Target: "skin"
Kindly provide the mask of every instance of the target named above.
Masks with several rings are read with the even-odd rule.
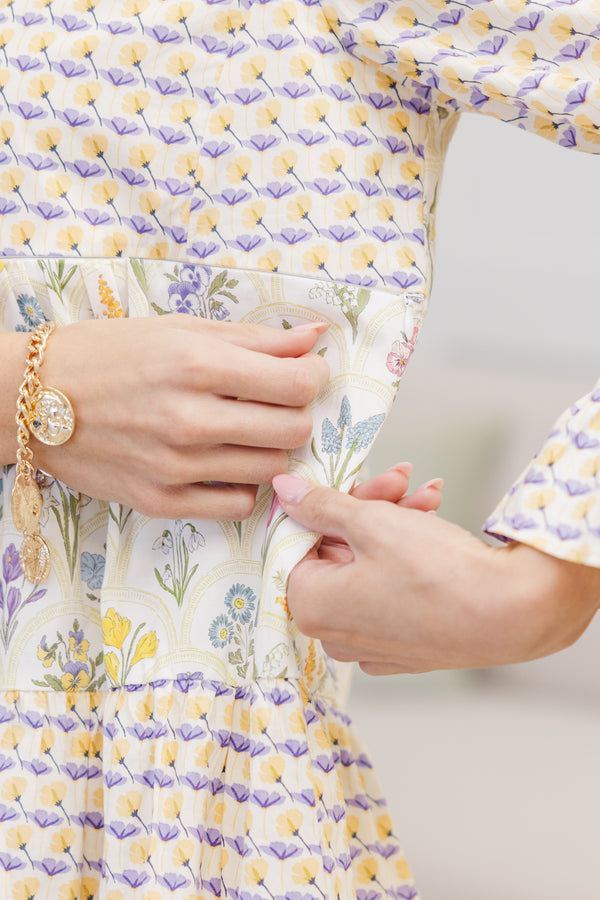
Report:
[[[287,470],[287,451],[305,444],[313,428],[310,405],[329,379],[328,363],[310,350],[327,326],[321,323],[285,330],[253,325],[214,322],[179,314],[138,319],[92,320],[61,327],[49,338],[41,373],[41,384],[61,389],[72,402],[77,422],[73,436],[61,447],[47,447],[31,439],[35,465],[77,490],[98,499],[120,502],[150,516],[173,518],[194,517],[241,520],[251,515],[258,485]],[[16,462],[16,403],[24,369],[29,336],[25,334],[0,333],[0,466]]]
[[[363,670],[373,675],[494,666],[531,660],[566,648],[577,640],[598,610],[600,597],[600,569],[564,561],[517,542],[501,548],[490,547],[456,525],[393,500],[393,491],[372,500],[373,494],[349,496],[324,487],[317,487],[285,474],[272,481],[283,509],[299,524],[325,535],[318,546],[309,552],[290,575],[287,604],[301,632],[321,640],[325,649],[334,659],[359,662]]]

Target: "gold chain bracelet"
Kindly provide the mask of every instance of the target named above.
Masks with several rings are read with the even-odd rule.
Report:
[[[48,577],[50,566],[50,552],[47,544],[40,534],[39,525],[43,502],[36,471],[33,465],[33,452],[29,444],[30,433],[44,443],[52,445],[64,443],[72,435],[74,427],[74,417],[71,405],[65,395],[53,388],[42,388],[40,381],[40,369],[43,361],[48,339],[57,326],[51,322],[44,322],[34,329],[28,346],[26,367],[23,381],[20,387],[16,414],[18,447],[15,480],[11,498],[12,516],[15,526],[24,536],[20,551],[20,564],[25,578],[33,584],[39,584]]]

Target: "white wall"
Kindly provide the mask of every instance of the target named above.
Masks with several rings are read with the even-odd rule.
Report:
[[[439,208],[437,270],[429,317],[402,384],[396,408],[373,451],[371,473],[408,458],[415,463],[414,485],[439,474],[447,478],[442,514],[475,532],[544,439],[558,414],[600,378],[600,157],[569,152],[482,116],[469,116],[460,123],[450,151]],[[359,673],[350,710],[370,749],[424,900],[595,900],[600,894],[599,830],[600,676],[600,619],[574,647],[546,660],[496,670],[371,679]]]
[[[439,474],[447,480],[441,514],[475,532],[539,446],[562,410],[590,389],[600,374],[600,156],[572,152],[483,116],[468,115],[461,120],[449,152],[439,206],[435,281],[428,318],[404,377],[394,411],[373,451],[370,471],[380,471],[393,462],[409,459],[415,463],[414,485]],[[502,672],[502,677],[518,677],[600,693],[600,617],[580,647],[543,662]]]

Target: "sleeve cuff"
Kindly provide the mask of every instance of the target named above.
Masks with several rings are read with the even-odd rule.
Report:
[[[485,532],[505,542],[514,541],[527,544],[552,556],[600,568],[600,380],[594,389],[562,414],[540,450],[500,502],[482,528]]]

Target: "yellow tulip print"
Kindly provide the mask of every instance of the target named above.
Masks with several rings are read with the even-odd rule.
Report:
[[[317,245],[310,250],[304,252],[303,257],[303,268],[308,272],[312,272],[323,271],[327,276],[328,274],[326,267],[329,251],[327,246]]]
[[[10,238],[12,245],[18,247],[29,247],[34,236],[35,232],[35,226],[33,222],[27,221],[23,221],[17,224],[16,224],[11,227]]]
[[[51,74],[47,74],[38,78],[35,78],[30,81],[28,87],[28,95],[32,98],[36,99],[40,98],[45,100],[49,95],[56,82],[55,78]]]
[[[107,257],[118,257],[122,256],[127,248],[129,242],[126,234],[122,232],[117,232],[103,239],[103,249]]]
[[[40,880],[34,876],[30,876],[22,880],[16,881],[13,892],[13,896],[14,900],[31,900],[36,896],[39,891],[40,885]]]
[[[66,229],[62,229],[58,232],[57,239],[57,244],[60,249],[72,253],[77,253],[79,256],[79,245],[82,239],[83,233],[82,229],[78,226],[74,225]]]
[[[105,670],[111,684],[124,684],[133,666],[144,659],[152,659],[156,654],[159,644],[155,631],[149,631],[137,637],[145,627],[145,623],[139,624],[128,642],[131,629],[131,620],[121,616],[114,608],[109,608],[102,620],[102,629],[103,641],[106,646],[115,648],[119,653],[112,651],[106,654],[104,660]]]
[[[115,609],[111,608],[107,612],[106,616],[103,617],[102,622],[103,641],[105,645],[111,646],[120,649],[131,628],[131,623],[128,619],[121,617]]]
[[[266,271],[271,272],[277,272],[281,264],[281,252],[276,249],[270,251],[265,256],[261,257],[262,263],[261,267]]]
[[[140,660],[155,657],[158,646],[158,641],[155,632],[152,631],[147,633],[140,638],[136,644],[134,654],[130,664],[132,666]]]
[[[293,881],[298,885],[303,886],[316,885],[316,878],[319,871],[319,864],[317,860],[309,858],[294,864],[292,872]]]

